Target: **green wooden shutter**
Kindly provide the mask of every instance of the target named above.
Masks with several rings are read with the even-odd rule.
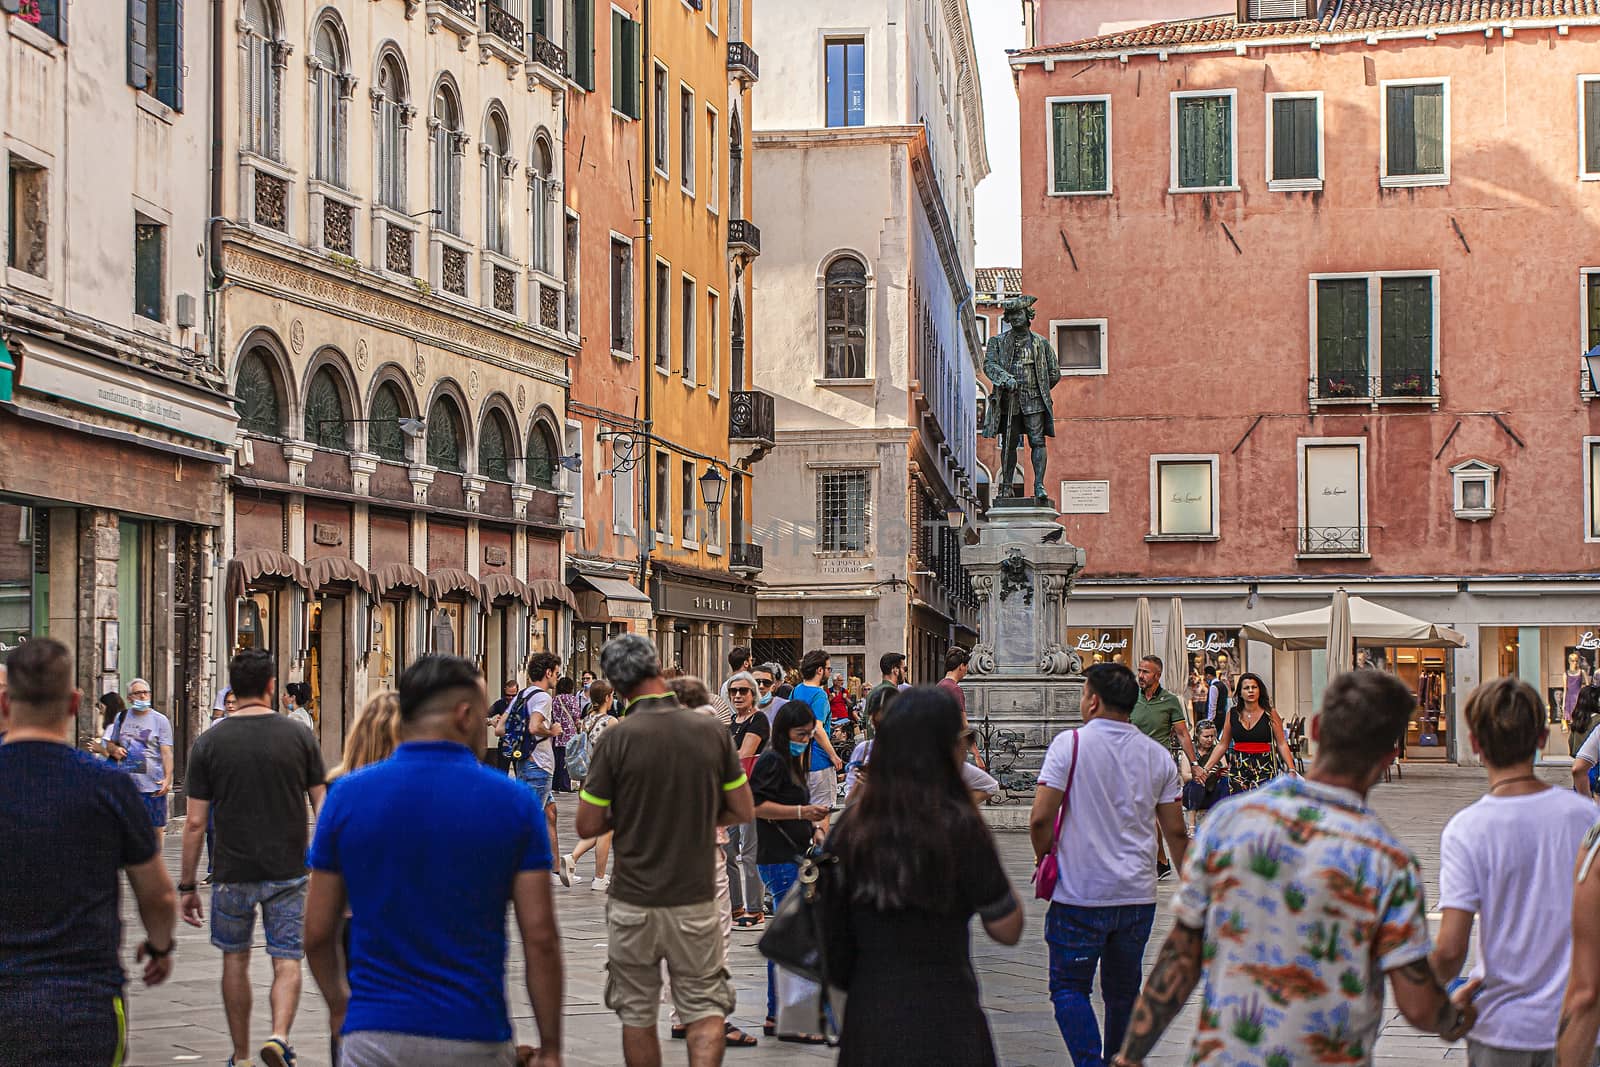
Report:
[[[574,78],[585,90],[592,91],[595,87],[595,34],[593,0],[574,0],[572,7],[574,21],[573,54],[567,58]],[[617,41],[613,36],[613,48]]]
[[[1589,81],[1584,83],[1584,125],[1585,169],[1586,173],[1600,173],[1600,82]]]
[[[1413,86],[1416,174],[1437,175],[1444,173],[1444,94],[1442,85]]]
[[[1057,192],[1104,191],[1107,185],[1106,132],[1106,104],[1102,101],[1083,101],[1079,102],[1059,102],[1053,105],[1053,189]]]
[[[180,113],[184,106],[184,56],[183,41],[184,15],[183,0],[156,0],[155,6],[157,98]]]
[[[1059,192],[1077,191],[1081,186],[1078,172],[1079,132],[1079,110],[1073,103],[1060,102],[1053,105],[1054,113],[1054,191]]]
[[[617,110],[627,114],[627,94],[624,76],[626,50],[624,46],[624,28],[627,18],[621,11],[613,10],[611,14],[612,72],[612,106]]]
[[[127,0],[127,83],[137,89],[144,89],[148,84],[151,59],[148,52],[154,47],[150,37],[150,30],[153,20],[147,0]]]
[[[1368,326],[1367,283],[1365,279],[1332,279],[1318,281],[1318,372],[1317,395],[1321,397],[1354,396],[1366,395],[1368,370]]]
[[[642,92],[640,23],[630,18],[624,18],[623,33],[624,63],[624,89],[625,111],[631,118],[638,119],[642,114]]]
[[[1432,387],[1432,280],[1428,278],[1385,278],[1382,282],[1381,324],[1382,336],[1383,391],[1385,395],[1430,395]]]
[[[1273,180],[1315,180],[1318,176],[1318,142],[1317,103],[1314,98],[1286,98],[1273,100]]]
[[[1206,136],[1206,155],[1205,186],[1229,186],[1233,184],[1232,159],[1231,99],[1226,97],[1205,98]]]
[[[1413,105],[1412,87],[1389,87],[1387,101],[1387,174],[1392,175],[1407,175],[1417,173],[1415,119]]]
[[[1082,178],[1081,189],[1086,191],[1097,190],[1108,190],[1107,175],[1108,162],[1107,141],[1107,103],[1101,100],[1079,104],[1079,138],[1080,142],[1079,171]]]
[[[1591,348],[1600,343],[1600,275],[1586,275],[1586,281],[1588,316],[1588,347]]]
[[[1184,98],[1179,101],[1178,126],[1178,187],[1183,188],[1198,187],[1204,184],[1203,164],[1204,152],[1204,116],[1203,101],[1198,98]]]

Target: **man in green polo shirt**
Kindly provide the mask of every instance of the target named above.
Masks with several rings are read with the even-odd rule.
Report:
[[[1189,724],[1180,698],[1160,686],[1164,665],[1159,656],[1149,655],[1141,659],[1136,673],[1140,692],[1129,720],[1142,732],[1174,753],[1174,760],[1180,747],[1198,778],[1203,779],[1203,765],[1197,758],[1193,745]],[[1165,877],[1172,871],[1158,833],[1158,876]]]

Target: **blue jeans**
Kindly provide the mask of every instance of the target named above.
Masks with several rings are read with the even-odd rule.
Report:
[[[308,887],[308,876],[290,880],[215,884],[211,897],[211,940],[213,945],[224,953],[249,952],[253,941],[256,910],[261,910],[268,957],[295,960],[303,959],[303,939],[304,910]]]
[[[798,874],[798,863],[786,864],[760,864],[757,869],[760,879],[772,896],[775,914],[785,896],[796,883]],[[776,1018],[775,965],[769,960],[767,966],[767,1018],[772,1019]]]
[[[1155,904],[1085,907],[1052,902],[1047,913],[1046,932],[1050,963],[1049,984],[1056,1020],[1075,1067],[1101,1067],[1120,1049],[1140,987],[1143,955],[1153,923]],[[1089,999],[1097,964],[1106,1013],[1104,1043]]]
[[[536,795],[536,806],[542,812],[551,800],[552,776],[550,772],[538,767],[532,760],[524,760],[516,765],[516,777],[533,789]]]

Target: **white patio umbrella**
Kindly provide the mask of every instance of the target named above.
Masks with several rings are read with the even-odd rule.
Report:
[[[1350,598],[1346,590],[1341,587],[1336,590],[1331,602],[1326,662],[1327,680],[1330,684],[1337,676],[1353,668],[1353,638]]]
[[[1466,644],[1466,636],[1449,627],[1428,622],[1382,606],[1359,596],[1350,596],[1348,600],[1351,640],[1381,644],[1439,648],[1462,647]],[[1244,640],[1261,642],[1282,650],[1307,650],[1327,647],[1330,632],[1332,607],[1324,607],[1248,624],[1241,629]]]
[[[1186,716],[1189,710],[1186,692],[1188,681],[1188,659],[1186,629],[1183,616],[1181,598],[1174,596],[1171,600],[1163,658],[1164,662],[1163,682],[1166,688],[1178,695],[1184,705]]]
[[[1156,653],[1153,631],[1153,624],[1149,599],[1141,595],[1136,602],[1132,634],[1131,660],[1128,667],[1135,670],[1143,658]]]

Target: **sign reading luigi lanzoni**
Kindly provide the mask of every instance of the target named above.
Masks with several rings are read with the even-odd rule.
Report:
[[[756,599],[753,594],[686,584],[668,580],[659,580],[652,584],[656,613],[682,617],[704,619],[737,624],[754,624],[756,620]]]

